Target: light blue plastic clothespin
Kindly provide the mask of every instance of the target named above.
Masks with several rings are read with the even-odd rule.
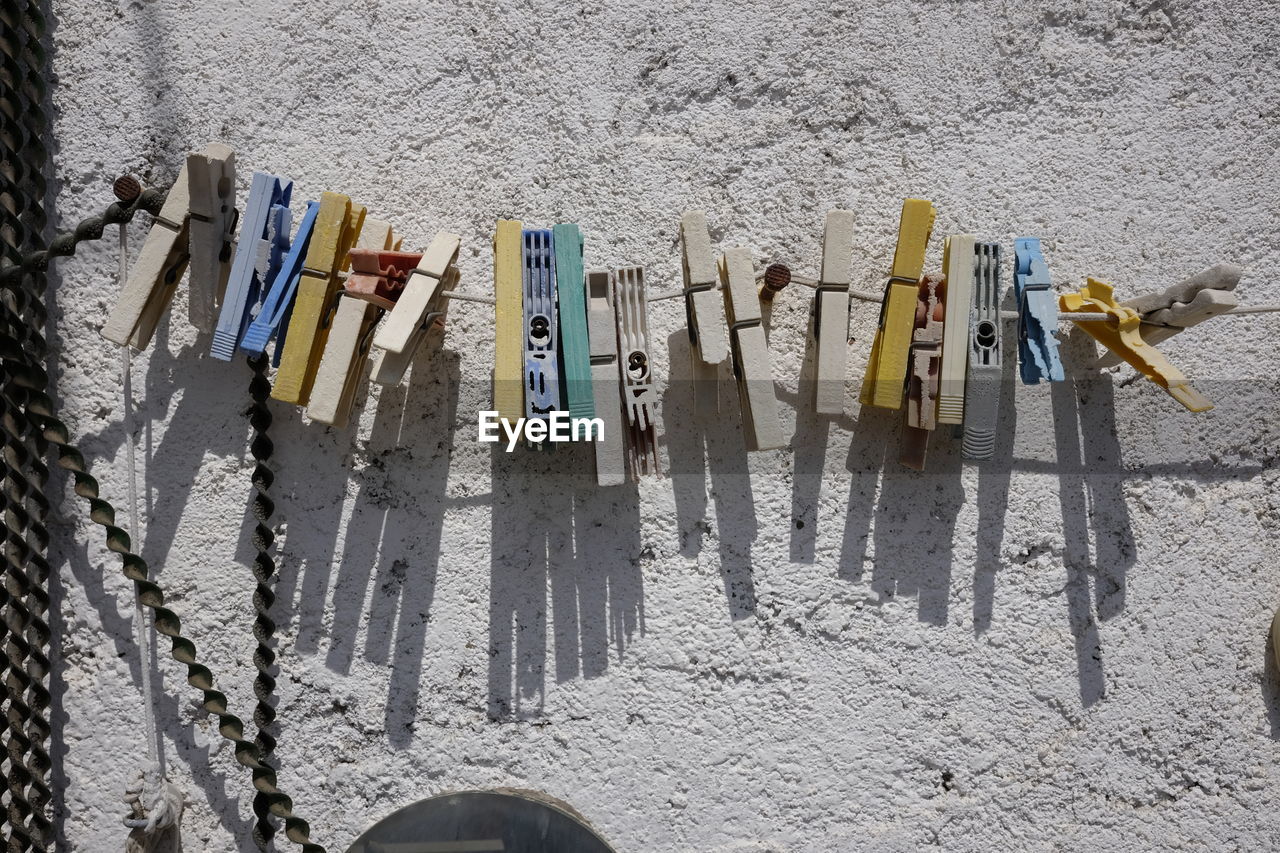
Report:
[[[271,225],[278,226],[280,214],[272,212],[278,208],[287,212],[292,190],[292,181],[267,173],[255,172],[240,229],[240,235],[211,347],[211,355],[219,360],[230,361],[251,317],[252,307],[258,303],[266,281],[262,277],[262,271],[271,272],[272,244],[264,246],[262,241],[267,240],[278,246],[280,240],[288,243],[288,222],[286,217],[283,228],[271,233]],[[266,248],[265,264],[263,252]]]
[[[1018,324],[1019,369],[1023,384],[1037,384],[1042,381],[1064,381],[1064,372],[1058,353],[1058,308],[1046,263],[1037,238],[1017,238],[1015,242],[1015,260],[1014,285],[1019,315]]]
[[[556,279],[553,233],[550,229],[524,229],[523,234],[523,278],[524,292],[523,307],[525,330],[526,417],[546,419],[552,411],[561,409],[557,342]]]
[[[287,330],[287,319],[292,309],[305,259],[320,207],[320,202],[309,201],[298,230],[277,274],[267,285],[262,305],[243,336],[239,348],[251,354],[264,353],[273,336],[277,340],[272,362],[277,367],[282,353]]]

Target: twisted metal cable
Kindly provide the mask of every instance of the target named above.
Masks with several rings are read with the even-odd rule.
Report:
[[[267,493],[275,478],[268,465],[274,446],[267,433],[273,419],[267,403],[271,389],[268,373],[269,361],[265,353],[251,355],[247,360],[252,372],[249,388],[252,403],[247,412],[254,434],[250,448],[255,461],[252,480],[255,493],[251,504],[255,523],[252,540],[257,553],[253,565],[256,586],[253,596],[255,615],[253,631],[258,644],[253,657],[257,672],[254,684],[256,704],[253,718],[258,730],[254,739],[263,760],[269,759],[276,746],[272,725],[276,717],[275,696],[276,681],[271,670],[277,658],[272,647],[276,626],[269,613],[275,600],[274,587],[276,566],[270,552],[275,539],[270,524],[275,505]],[[260,791],[254,798],[253,807],[257,820],[254,831],[255,842],[264,851],[277,830],[271,822],[270,800]],[[254,770],[255,782],[259,771]]]

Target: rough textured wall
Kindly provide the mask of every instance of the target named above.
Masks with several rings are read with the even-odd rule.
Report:
[[[975,467],[940,435],[922,476],[897,465],[897,419],[859,411],[855,398],[877,311],[854,303],[846,418],[817,421],[799,398],[809,293],[793,286],[768,315],[790,450],[744,455],[735,405],[702,435],[692,424],[687,385],[664,387],[663,458],[673,476],[606,493],[589,487],[585,452],[510,456],[474,442],[475,410],[487,407],[493,342],[487,306],[454,304],[445,354],[418,362],[408,388],[362,395],[359,424],[335,432],[274,403],[280,549],[281,783],[332,851],[396,807],[443,790],[499,786],[538,788],[575,805],[622,851],[1012,849],[1262,849],[1278,836],[1280,687],[1265,654],[1268,621],[1279,600],[1275,314],[1222,320],[1173,340],[1165,350],[1220,406],[1195,417],[1127,369],[1095,375],[1078,339],[1063,345],[1073,375],[1050,389],[1007,384],[999,460]],[[878,290],[890,259],[901,198],[927,196],[941,211],[935,235],[970,230],[989,240],[1039,234],[1060,291],[1098,275],[1127,294],[1164,286],[1221,259],[1244,265],[1243,301],[1276,303],[1279,96],[1275,6],[1224,2],[751,3],[433,3],[384,0],[56,4],[57,201],[64,225],[102,206],[119,171],[168,183],[188,149],[218,138],[237,148],[242,199],[254,167],[292,176],[303,200],[330,188],[351,194],[421,247],[438,228],[463,234],[463,288],[489,291],[493,221],[580,222],[590,265],[644,264],[655,292],[678,284],[678,212],[705,207],[717,242],[815,271],[824,212],[839,205],[856,211],[855,287]],[[134,362],[145,554],[241,715],[252,705],[247,367],[209,360],[180,296],[154,347]],[[60,505],[61,637],[58,732],[67,848],[110,851],[122,843],[120,792],[144,745],[129,588],[70,490]],[[117,352],[96,334],[115,296],[114,253],[104,245],[63,264],[55,292],[61,404],[111,497],[123,506],[125,429]],[[169,769],[193,801],[183,825],[188,850],[250,850],[250,786],[172,662],[162,656],[160,717]],[[679,301],[652,305],[659,377],[682,376],[687,356]]]

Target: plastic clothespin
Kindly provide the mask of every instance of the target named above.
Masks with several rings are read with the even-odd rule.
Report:
[[[515,425],[524,415],[524,389],[523,306],[522,223],[514,220],[498,220],[493,241],[494,263],[495,323],[495,359],[493,375],[493,403],[499,417]]]
[[[324,322],[339,289],[339,273],[347,267],[349,251],[359,237],[364,223],[365,207],[353,205],[346,195],[325,191],[321,197],[320,208],[297,287],[297,294],[288,326],[288,333],[271,397],[281,401],[305,407],[309,402],[316,372],[327,341],[328,329]]]
[[[547,419],[552,412],[562,408],[557,348],[556,275],[553,232],[549,229],[525,229],[523,233],[523,306],[525,337],[525,416],[531,419]],[[534,446],[550,446],[540,443]]]
[[[156,328],[169,305],[188,264],[190,205],[188,168],[185,162],[150,230],[122,291],[101,332],[105,339],[122,346],[127,345],[141,351],[148,346]]]
[[[440,295],[431,305],[422,326],[402,352],[394,353],[385,350],[375,349],[372,358],[371,381],[381,385],[397,385],[401,383],[418,350],[430,340],[432,335],[443,329],[448,310],[449,300]],[[441,285],[441,291],[451,291],[457,289],[460,279],[460,270],[455,264],[448,267]]]
[[[1232,310],[1238,306],[1238,300],[1234,292],[1243,273],[1241,268],[1232,264],[1220,263],[1160,292],[1148,294],[1120,303],[1138,312],[1142,316],[1141,337],[1147,344],[1155,345],[1170,339],[1181,331]],[[1121,363],[1120,357],[1108,351],[1099,359],[1098,366],[1102,368],[1114,367]]]
[[[224,296],[231,268],[237,213],[235,206],[236,178],[235,154],[231,148],[221,143],[211,143],[201,152],[188,153],[187,164],[191,216],[189,226],[190,263],[189,268],[189,322],[203,333],[212,333],[218,320],[218,308]]]
[[[692,377],[694,384],[695,412],[700,415],[715,415],[719,409],[718,386],[722,364],[729,356],[726,323],[723,303],[716,293],[719,283],[705,212],[691,209],[682,215],[680,228],[686,321],[690,342]]]
[[[768,450],[785,446],[774,387],[769,349],[761,318],[761,311],[750,250],[746,248],[732,248],[725,251],[719,264],[726,316],[729,322],[731,351],[742,415],[744,436],[748,450]]]
[[[826,216],[822,249],[821,273],[814,299],[812,317],[812,336],[815,343],[815,388],[814,405],[816,414],[840,416],[843,412],[846,386],[846,363],[848,358],[850,290],[852,279],[852,260],[854,213],[846,210],[831,210]]]
[[[373,346],[390,353],[401,354],[417,345],[428,314],[438,306],[445,276],[449,267],[455,263],[460,247],[460,236],[439,231],[423,253],[416,266],[407,273],[406,283],[389,315],[374,337]]]
[[[616,269],[613,274],[619,360],[623,379],[623,408],[626,415],[628,436],[627,447],[628,468],[633,479],[659,470],[656,431],[658,397],[652,382],[647,310],[643,268],[634,266]]]
[[[938,394],[937,419],[939,423],[956,425],[963,424],[965,419],[965,392],[973,301],[975,256],[975,239],[972,234],[949,235],[945,240],[943,266],[946,278],[945,320],[943,326],[942,358]]]
[[[271,264],[263,264],[264,240],[268,247],[282,238],[288,243],[288,228],[280,235],[281,210],[287,210],[292,192],[292,181],[263,172],[255,172],[240,229],[240,235],[211,346],[211,355],[219,360],[230,361],[248,321],[252,319],[252,311],[267,283],[261,275]]]
[[[1144,341],[1140,333],[1141,315],[1133,309],[1115,302],[1112,285],[1089,277],[1080,292],[1061,295],[1059,303],[1062,310],[1073,313],[1104,313],[1112,317],[1112,321],[1097,321],[1077,324],[1081,329],[1165,390],[1188,410],[1195,412],[1206,411],[1213,408],[1213,403],[1195,390],[1180,371],[1169,362],[1159,350]]]
[[[368,354],[372,329],[402,290],[403,274],[399,276],[401,286],[394,285],[398,265],[407,270],[413,268],[421,257],[413,254],[387,251],[393,240],[390,223],[366,217],[356,246],[349,251],[352,270],[329,323],[327,340],[316,373],[307,409],[308,416],[314,421],[341,428],[348,422]]]
[[[936,215],[933,205],[928,200],[908,199],[903,203],[896,249],[891,274],[887,284],[880,318],[860,395],[860,404],[899,410],[902,405],[920,280],[928,241]]]
[[[287,330],[287,319],[292,309],[303,262],[307,252],[320,208],[319,202],[308,202],[303,218],[277,274],[266,284],[265,293],[261,306],[240,339],[239,349],[252,354],[264,353],[274,336],[276,340],[273,364],[278,366],[283,349]]]
[[[1003,355],[1000,304],[1002,295],[1000,286],[1001,252],[999,243],[976,243],[972,305],[968,338],[969,342],[964,407],[964,427],[962,451],[965,458],[977,460],[990,459],[994,454],[999,418]]]
[[[941,375],[946,305],[948,298],[944,277],[940,275],[925,275],[919,283],[906,394],[907,403],[900,460],[903,465],[919,471],[924,471],[929,435],[937,426],[938,391]]]
[[[1017,238],[1015,242],[1015,263],[1014,286],[1019,315],[1018,324],[1019,367],[1023,384],[1037,384],[1042,381],[1062,381],[1065,375],[1058,353],[1058,315],[1048,269],[1037,238]]]
[[[586,272],[591,375],[595,416],[602,421],[602,435],[594,442],[597,482],[601,486],[619,485],[626,482],[628,474],[625,435],[622,424],[621,380],[618,352],[618,327],[615,319],[613,282],[608,270],[594,269]]]
[[[560,347],[560,365],[564,380],[564,396],[571,417],[588,418],[595,417],[591,377],[591,349],[589,340],[583,265],[583,236],[577,224],[556,224],[552,230],[555,259],[556,291],[558,302],[558,335]]]

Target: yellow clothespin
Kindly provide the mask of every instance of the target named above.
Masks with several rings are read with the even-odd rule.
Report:
[[[363,226],[364,207],[353,208],[349,196],[325,191],[299,283],[296,300],[288,327],[284,352],[271,397],[275,399],[303,406],[308,404],[315,377],[328,335],[325,320],[339,288],[339,272],[347,267],[349,251],[356,241]]]
[[[1105,313],[1113,319],[1077,323],[1078,327],[1164,389],[1190,411],[1201,412],[1213,408],[1213,404],[1190,385],[1183,374],[1167,360],[1163,354],[1142,339],[1140,332],[1142,317],[1136,310],[1119,304],[1114,299],[1112,285],[1089,277],[1085,286],[1078,292],[1060,295],[1059,306],[1062,311],[1073,313]]]
[[[500,417],[515,425],[525,414],[523,387],[524,367],[523,344],[525,338],[522,295],[523,281],[522,222],[513,220],[498,220],[493,244],[494,252],[495,324],[495,359],[493,376],[494,396],[494,408]]]
[[[860,404],[899,410],[903,401],[910,349],[914,327],[919,283],[923,270],[926,248],[936,215],[932,202],[921,199],[906,199],[903,203],[897,244],[892,270],[886,289],[880,320],[860,394]]]

